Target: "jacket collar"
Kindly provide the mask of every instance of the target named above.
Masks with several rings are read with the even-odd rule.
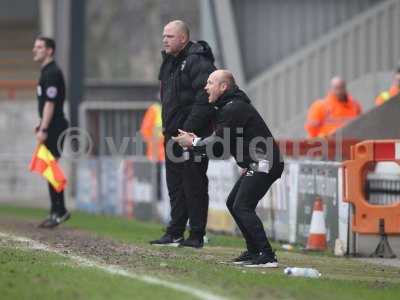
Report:
[[[336,95],[331,92],[329,92],[326,97],[326,99],[329,103],[343,105],[348,105],[352,102],[352,98],[347,92],[347,101],[344,102],[344,101],[339,100],[339,99]]]
[[[233,101],[240,100],[250,104],[250,100],[245,93],[241,90],[240,90],[238,86],[234,86],[232,89],[228,90],[219,97],[214,103],[214,107],[218,109]]]
[[[54,59],[50,61],[50,62],[43,66],[41,70],[43,71],[49,67],[55,64],[55,60]]]
[[[164,49],[161,53],[164,60],[169,58],[170,59],[175,61],[179,61],[185,58],[188,54],[190,48],[193,44],[192,40],[191,42],[190,40],[183,49],[179,52],[177,56],[174,56],[170,54],[167,54]]]

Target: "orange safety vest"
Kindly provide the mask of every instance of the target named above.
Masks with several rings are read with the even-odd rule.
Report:
[[[161,104],[157,103],[154,103],[147,109],[143,118],[140,131],[147,146],[147,151],[146,155],[149,160],[154,161],[165,161],[164,144],[164,138],[162,132]]]
[[[348,102],[341,102],[336,95],[329,93],[325,99],[318,100],[313,103],[309,109],[305,127],[309,137],[324,137],[333,133],[348,122],[361,114],[361,107],[358,102],[348,95]]]
[[[384,91],[382,92],[376,97],[375,102],[377,106],[381,105],[388,100],[400,93],[400,89],[398,86],[394,85],[387,91]]]

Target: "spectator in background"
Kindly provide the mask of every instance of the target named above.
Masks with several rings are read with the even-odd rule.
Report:
[[[147,109],[144,115],[141,125],[140,131],[143,138],[146,144],[146,155],[149,160],[156,163],[156,171],[157,199],[161,201],[161,162],[165,161],[164,148],[164,137],[162,131],[162,125],[161,106],[159,102],[155,102]]]
[[[344,126],[348,122],[352,120],[361,114],[361,105],[348,94],[346,87],[346,83],[341,77],[335,77],[331,80],[330,89],[325,99],[316,100],[309,109],[305,128],[310,138],[317,137],[325,137],[335,132],[339,128]]]
[[[389,100],[394,97],[400,93],[400,65],[395,72],[393,80],[393,83],[389,90],[381,92],[377,97],[375,100],[376,105],[378,106]]]
[[[147,158],[151,161],[157,162],[161,162],[165,160],[164,151],[164,139],[162,131],[162,127],[161,106],[159,102],[155,102],[147,109],[144,115],[141,125],[140,131],[143,138],[146,144],[146,154]]]

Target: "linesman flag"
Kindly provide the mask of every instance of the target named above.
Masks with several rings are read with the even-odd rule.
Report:
[[[52,154],[44,144],[39,144],[36,148],[31,160],[29,170],[32,172],[36,172],[43,176],[53,187],[57,192],[61,192],[65,189],[67,182],[66,178],[62,170],[57,161]]]

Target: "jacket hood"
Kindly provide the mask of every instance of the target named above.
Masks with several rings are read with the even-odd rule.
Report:
[[[213,54],[211,48],[207,42],[201,40],[196,42],[189,41],[187,45],[182,50],[178,55],[176,58],[179,60],[179,58],[191,55],[201,55],[208,58],[209,59],[214,63],[215,59]],[[162,57],[164,60],[169,57],[174,58],[173,56],[168,54],[167,54],[165,50],[161,51]]]
[[[187,51],[187,54],[188,56],[194,54],[198,55],[202,55],[206,57],[214,63],[215,59],[213,54],[211,48],[207,42],[201,40],[196,42],[191,42],[191,43]]]
[[[161,80],[161,75],[163,72],[166,64],[169,62],[177,63],[182,60],[191,55],[201,55],[205,57],[214,63],[215,59],[211,49],[207,42],[203,41],[199,41],[195,42],[189,41],[188,43],[176,57],[166,53],[165,50],[162,50],[161,53],[163,61],[160,70],[159,74],[158,79]]]
[[[230,90],[227,91],[223,94],[215,101],[214,106],[218,108],[220,108],[232,101],[242,101],[246,103],[251,103],[251,102],[247,95],[241,90],[240,90],[238,86],[236,86]]]

